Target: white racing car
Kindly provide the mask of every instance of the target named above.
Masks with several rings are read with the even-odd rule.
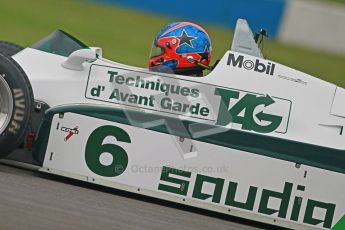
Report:
[[[32,46],[24,49],[11,57],[0,55],[0,145],[1,157],[19,160],[37,164],[40,171],[63,176],[231,215],[294,229],[328,229],[345,223],[345,201],[345,89],[264,58],[246,21],[239,19],[237,24],[232,45],[209,74],[203,77],[192,77],[152,72],[145,69],[125,65],[103,59],[101,48],[91,48],[63,31],[59,30]],[[21,48],[0,42],[0,47],[9,54],[16,53]],[[14,150],[26,147],[30,149],[33,143],[33,151]]]

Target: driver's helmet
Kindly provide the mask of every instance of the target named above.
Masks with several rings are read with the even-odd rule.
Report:
[[[150,70],[161,72],[168,72],[170,71],[176,74],[189,75],[202,75],[202,72],[210,63],[212,51],[211,42],[207,32],[202,27],[190,22],[174,22],[169,24],[164,28],[161,31],[156,37],[152,46],[149,64]]]

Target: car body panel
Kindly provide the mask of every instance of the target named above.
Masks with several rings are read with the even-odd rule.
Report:
[[[186,130],[176,127],[169,129],[169,124],[178,123],[177,119],[155,115],[143,115],[142,111],[130,113],[131,122],[124,110],[100,106],[75,105],[71,106],[61,106],[48,110],[40,132],[46,137],[42,151],[36,155],[39,161],[43,161],[42,171],[132,192],[228,214],[295,229],[330,229],[345,213],[344,198],[344,182],[345,174],[297,163],[293,160],[288,161],[279,159],[274,153],[274,148],[266,155],[259,151],[260,147],[251,142],[256,138],[246,140],[240,136],[242,145],[238,145],[234,138],[241,133],[245,136],[245,132],[228,129],[214,138],[219,140],[211,142],[211,136],[195,138],[188,136],[194,124],[189,122],[183,123]],[[234,132],[228,146],[222,145],[220,139],[229,132]],[[268,147],[260,150],[268,151]]]

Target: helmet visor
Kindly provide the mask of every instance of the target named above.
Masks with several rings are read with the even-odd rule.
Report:
[[[153,44],[151,50],[150,54],[150,58],[156,57],[164,54],[165,53],[165,49],[162,47],[156,44]]]

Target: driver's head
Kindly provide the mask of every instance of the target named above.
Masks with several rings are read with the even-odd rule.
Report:
[[[204,69],[201,65],[208,66],[210,63],[212,51],[210,38],[207,33],[202,27],[190,22],[174,22],[169,24],[164,28],[160,32],[156,37],[153,44],[150,56],[149,66],[151,71],[166,72],[172,72],[176,74],[195,76],[201,76]]]

